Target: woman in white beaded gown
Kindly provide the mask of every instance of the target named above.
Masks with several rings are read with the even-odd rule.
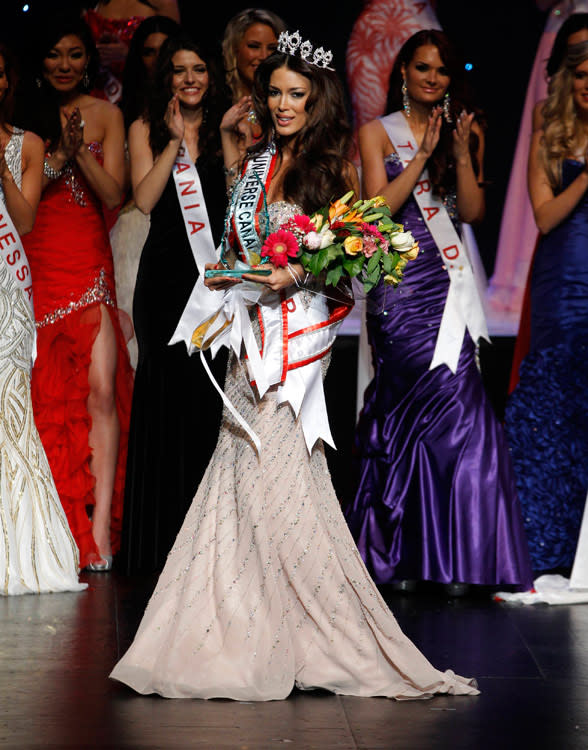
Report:
[[[31,230],[41,193],[43,170],[43,143],[38,137],[8,124],[11,115],[14,87],[14,70],[10,53],[0,44],[0,595],[83,590],[87,585],[78,583],[78,551],[66,520],[34,421],[30,390],[30,376],[35,334],[30,270],[18,235]]]
[[[321,439],[314,444],[316,433],[328,439],[328,425],[318,424],[324,411],[321,371],[326,371],[329,345],[318,346],[312,333],[333,328],[342,302],[327,306],[318,281],[304,287],[302,267],[294,263],[286,268],[272,268],[270,276],[243,275],[243,281],[259,281],[260,296],[244,322],[251,321],[258,344],[263,333],[263,367],[251,385],[244,353],[231,356],[224,392],[250,432],[243,430],[226,407],[217,448],[177,538],[133,643],[110,676],[145,694],[154,692],[167,697],[267,700],[286,698],[295,686],[302,689],[323,688],[339,694],[401,698],[428,698],[437,693],[477,694],[474,681],[436,670],[402,632],[368,575],[345,522],[331,482]],[[231,245],[237,259],[252,261],[261,245],[251,228],[262,230],[266,200],[272,230],[298,212],[311,212],[357,186],[357,174],[343,154],[349,153],[350,139],[340,85],[334,72],[308,61],[329,65],[329,58],[308,51],[309,42],[297,47],[295,36],[289,48],[281,37],[280,48],[291,53],[276,52],[258,67],[252,101],[264,135],[250,152],[242,176],[234,191],[229,214]],[[239,151],[235,131],[251,104],[246,96],[226,113],[221,126],[225,164],[229,176],[236,171]],[[215,299],[233,297],[234,323],[240,315],[235,296],[251,294],[254,286],[219,275],[206,279]],[[278,379],[268,376],[269,389],[260,398],[259,376],[269,374],[271,353],[281,358]],[[307,327],[293,329],[293,318],[304,309]],[[301,342],[307,359],[294,362],[295,346]],[[257,452],[250,433],[260,440]]]

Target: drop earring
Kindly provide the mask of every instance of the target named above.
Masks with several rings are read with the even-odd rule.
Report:
[[[40,77],[36,77],[35,80],[35,84],[38,89],[40,89],[42,85],[42,81]]]
[[[445,120],[448,124],[452,124],[453,120],[452,120],[450,107],[451,103],[449,92],[446,92],[443,101],[443,115]]]
[[[410,117],[410,100],[408,94],[406,80],[404,77],[401,89],[403,106],[403,109],[407,117]]]
[[[84,88],[84,89],[88,90],[90,86],[90,81],[87,70],[87,66],[84,70],[84,73],[82,79],[82,84]]]

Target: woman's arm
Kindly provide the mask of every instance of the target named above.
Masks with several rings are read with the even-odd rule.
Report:
[[[377,119],[359,129],[359,148],[362,166],[363,196],[367,199],[381,194],[390,207],[392,214],[396,213],[406,201],[410,195],[431,154],[438,143],[441,124],[441,108],[435,108],[431,114],[421,145],[413,158],[396,178],[389,182],[385,171],[384,157],[393,150],[383,126]]]
[[[177,97],[174,96],[170,101],[166,114],[166,121],[170,134],[170,139],[161,153],[154,160],[149,141],[150,133],[149,126],[142,120],[135,121],[130,127],[128,140],[131,168],[131,181],[133,188],[133,194],[136,205],[144,214],[149,214],[161,197],[173,168],[184,134],[184,122]]]
[[[459,115],[453,135],[454,145],[454,155],[456,167],[457,209],[462,221],[470,223],[481,221],[485,211],[485,200],[484,191],[481,185],[483,178],[483,170],[484,140],[483,133],[477,123],[473,122],[474,114],[463,112]],[[477,175],[474,171],[470,150],[470,142],[471,130],[477,134],[479,141],[477,154],[478,170]]]
[[[244,156],[243,150],[244,138],[248,125],[245,119],[251,105],[251,96],[244,96],[234,105],[225,112],[220,125],[220,129],[224,166],[229,187],[237,176]]]
[[[540,157],[541,148],[542,130],[533,134],[530,152],[528,170],[528,187],[536,224],[541,234],[546,234],[563,221],[572,212],[584,195],[588,187],[588,171],[586,166],[569,186],[555,197]]]
[[[124,127],[122,113],[118,108],[105,102],[100,102],[94,113],[94,107],[91,111],[93,116],[99,117],[103,122],[104,137],[102,143],[104,159],[103,166],[96,160],[83,140],[83,130],[80,110],[74,111],[64,126],[63,136],[66,143],[70,140],[81,141],[76,151],[75,160],[91,189],[108,209],[114,209],[119,205],[123,196],[124,176]]]
[[[19,234],[24,235],[32,230],[37,209],[41,194],[44,152],[43,141],[32,133],[26,132],[23,139],[22,156],[22,186],[20,190],[14,181],[6,163],[3,152],[0,161],[0,178],[5,197],[6,207]]]

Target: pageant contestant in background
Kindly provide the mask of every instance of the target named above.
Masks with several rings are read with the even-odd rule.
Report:
[[[115,223],[110,232],[115,274],[117,301],[122,318],[121,322],[126,339],[132,366],[136,368],[138,356],[138,349],[132,321],[132,303],[140,255],[149,230],[149,216],[144,214],[137,208],[129,194],[129,199],[121,209]],[[123,74],[123,97],[120,104],[123,114],[126,133],[134,121],[142,116],[146,110],[149,95],[152,91],[153,81],[157,60],[161,46],[168,37],[177,35],[181,29],[176,22],[165,16],[151,16],[143,21],[137,29],[131,41]]]
[[[563,64],[550,81],[548,97],[542,109],[542,128],[533,135],[529,165],[529,190],[536,221],[541,237],[534,259],[531,281],[531,333],[530,350],[521,367],[519,384],[507,405],[506,425],[534,570],[543,571],[572,566],[588,485],[588,369],[587,365],[588,303],[588,213],[586,156],[588,149],[588,40],[569,48]]]
[[[547,81],[557,70],[562,61],[567,45],[586,40],[588,0],[536,0],[536,4],[541,11],[550,9],[544,32],[540,40],[528,84],[501,222],[501,227],[493,275],[489,283],[487,302],[488,316],[494,330],[501,331],[503,335],[516,335],[519,325],[530,265],[537,242],[537,232],[527,187],[527,168],[532,134],[541,125],[540,104],[547,94]]]
[[[100,65],[98,87],[103,96],[113,103],[118,103],[123,95],[122,79],[124,66],[131,40],[137,28],[145,18],[156,15],[166,16],[179,23],[180,19],[177,0],[100,0],[94,8],[90,8],[84,13],[84,17],[90,28],[98,50]]]
[[[503,433],[485,393],[476,362],[475,339],[484,334],[483,313],[472,275],[459,238],[460,222],[481,220],[484,210],[482,179],[484,135],[464,94],[462,67],[446,36],[437,30],[418,32],[402,47],[393,71],[390,87],[392,114],[363,126],[359,138],[366,197],[383,194],[399,221],[414,233],[422,251],[408,267],[398,292],[380,283],[367,299],[367,324],[375,375],[366,392],[355,439],[359,484],[354,501],[346,510],[347,520],[368,568],[377,583],[426,580],[449,584],[454,594],[463,591],[463,584],[508,584],[529,588],[531,577],[526,541],[510,463]],[[466,308],[479,312],[478,317],[461,313]]]
[[[310,392],[322,397],[321,371],[326,371],[328,357],[288,371],[282,383],[273,386],[260,398],[249,380],[246,360],[231,353],[225,393],[259,441],[259,449],[226,409],[216,450],[166,564],[132,646],[111,674],[141,693],[156,692],[164,696],[266,700],[286,698],[294,688],[324,688],[337,693],[412,698],[429,697],[435,693],[477,693],[472,681],[436,670],[403,634],[369,577],[346,526],[328,471],[322,440],[305,442],[306,419],[316,419],[316,409],[307,414],[303,405]],[[329,203],[331,198],[358,189],[355,169],[343,155],[351,151],[351,135],[345,116],[342,89],[334,72],[293,55],[276,53],[260,65],[255,78],[254,106],[262,132],[261,141],[249,155],[245,175],[233,192],[229,218],[241,217],[229,249],[244,260],[261,251],[262,237],[254,243],[255,232],[268,223],[272,230],[301,212],[309,213]],[[220,304],[258,291],[261,295],[247,320],[283,320],[289,332],[290,313],[321,315],[301,336],[323,325],[335,336],[337,311],[343,315],[351,302],[347,297],[323,296],[325,289],[317,279],[306,285],[301,265],[270,267],[271,276],[244,276],[245,280],[261,281],[258,287],[216,277],[207,280],[213,293],[198,285],[204,297]],[[226,113],[222,124],[225,167],[234,170],[241,150],[235,128],[249,106],[242,101]],[[286,401],[286,392],[309,368],[319,377],[308,382],[299,419]],[[282,326],[264,326],[266,346],[282,345]],[[290,50],[304,49],[312,61],[313,49],[294,36]],[[250,204],[262,206],[261,214],[245,218]],[[319,435],[329,428],[321,419]]]
[[[33,231],[26,237],[25,245],[34,281],[38,355],[32,375],[32,396],[37,424],[68,521],[79,548],[82,568],[109,570],[120,540],[124,471],[132,385],[132,372],[117,313],[111,252],[102,207],[114,208],[120,201],[124,176],[124,133],[122,115],[115,106],[88,95],[96,63],[96,51],[87,25],[80,19],[59,16],[44,25],[35,48],[34,70],[36,78],[24,102],[26,122],[45,141],[44,189]]]
[[[286,26],[282,19],[270,11],[260,8],[250,8],[240,12],[230,19],[225,29],[222,45],[226,82],[230,89],[233,103],[236,104],[244,96],[251,97],[255,72],[260,63],[276,50],[278,37],[285,30]],[[240,122],[239,129],[242,135],[243,153],[261,133],[254,112],[251,108],[247,117]]]
[[[16,78],[12,56],[4,45],[0,44],[0,206],[3,246],[0,256],[0,580],[0,595],[82,590],[86,586],[78,582],[79,555],[67,522],[34,421],[30,390],[30,372],[34,347],[35,325],[30,271],[19,235],[31,231],[41,194],[43,167],[43,143],[38,137],[10,125]]]
[[[226,199],[219,129],[220,120],[227,103],[221,92],[223,85],[210,53],[184,34],[168,39],[161,48],[151,99],[145,117],[134,122],[129,132],[132,183],[136,206],[145,214],[151,213],[151,228],[141,255],[133,305],[133,315],[139,350],[133,401],[125,498],[124,536],[120,567],[128,573],[151,572],[161,569],[207,466],[218,436],[222,404],[198,358],[190,358],[183,344],[168,345],[197,279],[196,247],[192,247],[187,233],[195,228],[185,224],[182,201],[205,201],[215,243],[221,239]],[[182,148],[186,148],[190,162],[196,165],[202,185],[202,194],[174,166]],[[217,380],[223,381],[226,359],[218,356],[213,364]]]

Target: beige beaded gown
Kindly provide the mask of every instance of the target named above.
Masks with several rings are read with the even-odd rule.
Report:
[[[35,321],[24,293],[9,271],[6,255],[0,255],[0,595],[72,591],[81,591],[87,587],[78,581],[79,554],[66,519],[34,420],[30,386],[30,372],[35,326]],[[17,185],[21,188],[23,131],[15,130],[5,149],[4,156]],[[0,185],[0,197],[4,196]]]
[[[250,439],[225,409],[217,447],[174,545],[131,647],[110,675],[141,693],[180,698],[227,698],[258,701],[286,698],[295,686],[301,689],[323,688],[341,694],[408,699],[430,697],[437,693],[477,695],[475,681],[435,669],[403,633],[370,579],[345,522],[329,474],[322,443],[318,442],[309,457],[302,430],[288,403],[279,404],[274,390],[260,400],[249,385],[243,361],[231,356],[225,386],[226,394],[262,442],[259,457]]]

